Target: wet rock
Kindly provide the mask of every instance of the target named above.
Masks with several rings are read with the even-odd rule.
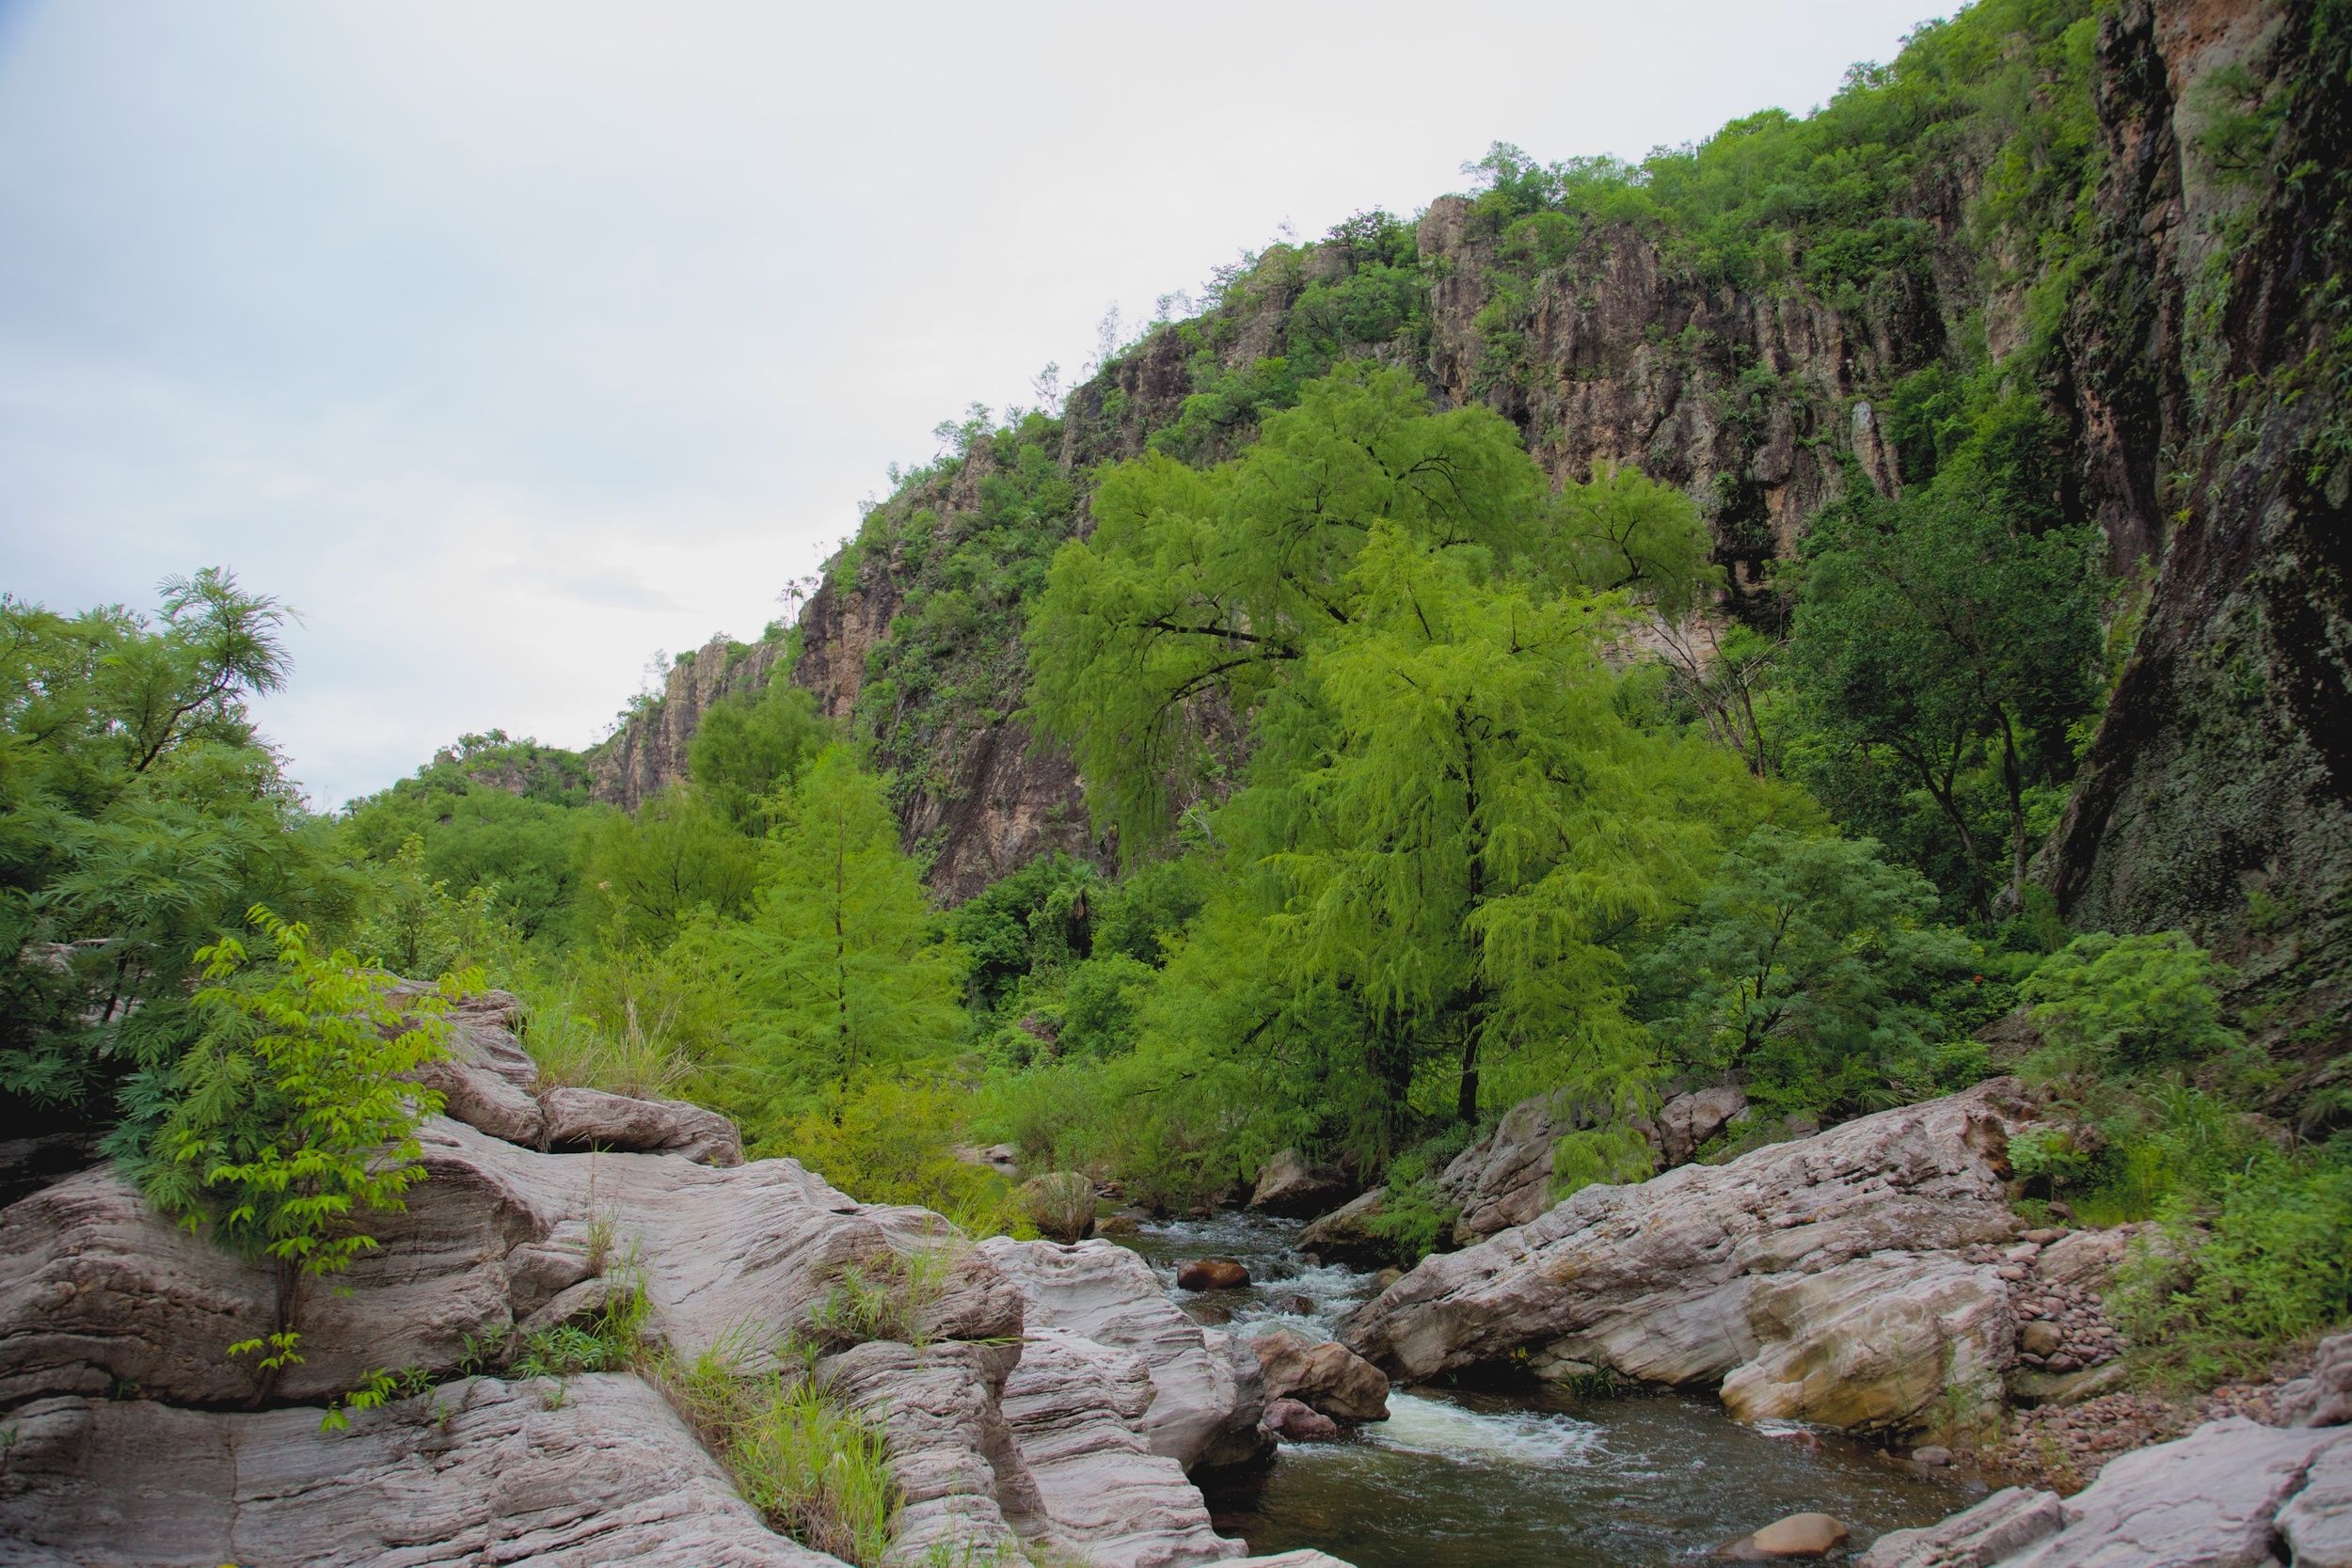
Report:
[[[1312,1164],[1295,1148],[1280,1150],[1267,1162],[1247,1203],[1250,1209],[1282,1217],[1307,1218],[1326,1212],[1346,1201],[1356,1190],[1338,1167]]]
[[[742,1158],[740,1137],[731,1121],[717,1113],[684,1101],[640,1100],[590,1088],[558,1087],[539,1097],[544,1115],[543,1140],[551,1150],[673,1153],[702,1164],[720,1166],[739,1165]]]
[[[1281,1439],[1294,1442],[1325,1441],[1337,1438],[1343,1431],[1337,1421],[1295,1399],[1284,1397],[1268,1401],[1262,1422],[1266,1431]]]
[[[1950,1449],[1938,1445],[1928,1445],[1915,1449],[1910,1456],[1914,1463],[1931,1467],[1944,1467],[1951,1465],[1953,1457]]]
[[[1103,1217],[1095,1222],[1095,1234],[1107,1238],[1135,1236],[1140,1233],[1141,1224],[1139,1217],[1123,1212]]]
[[[1219,1302],[1205,1300],[1194,1300],[1183,1304],[1181,1310],[1193,1321],[1203,1325],[1219,1326],[1230,1324],[1233,1317],[1231,1308]]]
[[[1315,1304],[1312,1299],[1303,1294],[1293,1293],[1276,1295],[1270,1303],[1277,1311],[1294,1316],[1311,1316],[1315,1309]]]
[[[2011,1487],[1995,1492],[1974,1506],[1933,1526],[1918,1529],[1892,1531],[1879,1538],[1861,1559],[1857,1568],[1990,1568],[2056,1534],[2065,1522],[2061,1500],[2053,1493]]]
[[[2006,1283],[1960,1250],[2011,1242],[2021,1228],[2005,1197],[2007,1135],[2033,1114],[2015,1081],[1996,1079],[1963,1094],[1860,1118],[1807,1139],[1768,1146],[1723,1165],[1686,1165],[1639,1185],[1586,1188],[1532,1222],[1456,1253],[1428,1259],[1358,1312],[1345,1332],[1350,1348],[1410,1381],[1523,1355],[1535,1372],[1574,1361],[1629,1378],[1677,1385],[1723,1384],[1755,1411],[1816,1407],[1899,1432],[1926,1422],[1940,1405],[1948,1364],[1968,1390],[1988,1393],[2014,1343]],[[1898,1329],[1902,1355],[1877,1355],[1857,1335]],[[1822,1367],[1836,1359],[1845,1386],[1833,1397]]]
[[[1267,1400],[1294,1399],[1332,1418],[1352,1423],[1386,1419],[1389,1379],[1376,1368],[1335,1341],[1313,1341],[1290,1330],[1277,1328],[1258,1335],[1248,1342],[1260,1366]]]
[[[1394,1243],[1373,1230],[1370,1223],[1379,1215],[1386,1189],[1373,1188],[1309,1225],[1298,1239],[1301,1250],[1316,1261],[1344,1263],[1360,1268],[1389,1264],[1397,1252]]]
[[[1851,1535],[1847,1528],[1834,1516],[1819,1513],[1802,1513],[1778,1520],[1726,1546],[1720,1555],[1732,1560],[1748,1561],[1820,1559],[1842,1545]]]
[[[1379,1271],[1374,1277],[1374,1288],[1375,1291],[1384,1291],[1403,1277],[1406,1271],[1399,1267],[1390,1266]]]
[[[1228,1259],[1203,1259],[1184,1261],[1179,1264],[1175,1282],[1180,1289],[1198,1291],[1236,1289],[1248,1286],[1251,1280],[1247,1268],[1237,1261]]]
[[[12,1412],[6,1483],[0,1489],[0,1557],[43,1568],[156,1568],[156,1564],[293,1563],[356,1568],[413,1560],[421,1543],[437,1544],[436,1558],[517,1565],[627,1562],[657,1568],[837,1568],[835,1561],[770,1531],[658,1392],[633,1376],[586,1375],[566,1380],[559,1402],[543,1384],[472,1379],[354,1418],[348,1432],[323,1437],[314,1407],[239,1413],[180,1409],[149,1402],[65,1398],[38,1402]]]

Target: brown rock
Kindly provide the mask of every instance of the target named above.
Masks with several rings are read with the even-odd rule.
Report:
[[[2020,1328],[2019,1342],[2021,1351],[2026,1354],[2038,1357],[2049,1357],[2057,1352],[2063,1341],[2063,1331],[2056,1324],[2045,1321],[2033,1321],[2026,1323]]]
[[[1386,1189],[1375,1187],[1313,1222],[1300,1234],[1299,1248],[1315,1260],[1368,1267],[1391,1262],[1396,1251],[1395,1244],[1371,1228],[1371,1222],[1380,1214]]]
[[[1246,1266],[1232,1259],[1213,1258],[1184,1261],[1179,1264],[1176,1280],[1179,1289],[1197,1291],[1236,1289],[1248,1286],[1251,1280]]]
[[[1268,1160],[1248,1199],[1248,1208],[1283,1217],[1305,1218],[1324,1213],[1344,1203],[1356,1190],[1337,1167],[1311,1164],[1297,1149],[1283,1149]]]
[[[1293,1398],[1340,1421],[1358,1422],[1386,1419],[1389,1380],[1380,1370],[1335,1341],[1312,1341],[1288,1329],[1275,1329],[1258,1335],[1248,1343],[1259,1361],[1268,1400]]]
[[[1270,1433],[1288,1441],[1323,1441],[1337,1438],[1343,1430],[1336,1421],[1295,1399],[1286,1397],[1270,1400],[1262,1423]]]
[[[1910,1457],[1916,1464],[1932,1467],[1946,1467],[1952,1463],[1952,1454],[1949,1449],[1937,1445],[1928,1445],[1914,1449]]]
[[[1781,1519],[1727,1546],[1721,1555],[1735,1560],[1749,1561],[1822,1558],[1845,1544],[1851,1532],[1836,1517],[1820,1513],[1803,1513]]]

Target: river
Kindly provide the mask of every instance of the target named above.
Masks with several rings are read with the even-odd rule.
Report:
[[[1207,1495],[1219,1531],[1245,1538],[1255,1554],[1317,1546],[1364,1568],[1641,1568],[1702,1560],[1724,1543],[1788,1513],[1816,1510],[1836,1515],[1852,1529],[1855,1553],[1884,1530],[1930,1523],[1967,1504],[1982,1487],[1836,1435],[1778,1422],[1752,1428],[1728,1418],[1712,1398],[1657,1393],[1582,1398],[1538,1388],[1479,1391],[1425,1387],[1391,1394],[1391,1417],[1330,1444],[1284,1445],[1262,1473],[1208,1480]],[[1369,1274],[1305,1261],[1295,1247],[1299,1224],[1237,1213],[1152,1227],[1124,1242],[1151,1261],[1179,1303],[1245,1326],[1278,1323],[1321,1339],[1372,1292]],[[1248,1266],[1253,1283],[1241,1291],[1193,1293],[1174,1289],[1176,1263],[1200,1257],[1231,1257]]]

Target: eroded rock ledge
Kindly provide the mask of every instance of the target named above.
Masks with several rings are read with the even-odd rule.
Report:
[[[1168,1568],[1240,1558],[1243,1544],[1217,1537],[1186,1469],[1258,1453],[1263,1396],[1254,1355],[1177,1311],[1139,1259],[1106,1244],[971,1243],[928,1210],[861,1205],[787,1158],[742,1164],[731,1130],[698,1107],[570,1090],[534,1094],[507,999],[493,996],[461,1011],[454,1059],[434,1069],[451,1111],[421,1130],[426,1177],[346,1278],[348,1295],[320,1291],[304,1306],[302,1354],[257,1410],[252,1374],[223,1353],[276,1321],[271,1276],[163,1220],[109,1167],[81,1170],[0,1211],[0,1405],[17,1434],[0,1465],[0,1558],[87,1565],[362,1563],[757,1565],[833,1562],[769,1530],[653,1386],[624,1373],[518,1384],[461,1375],[479,1343],[595,1310],[621,1274],[643,1285],[652,1335],[685,1357],[731,1345],[758,1370],[850,1268],[890,1270],[918,1259],[927,1286],[900,1305],[907,1341],[871,1339],[835,1352],[819,1368],[843,1398],[884,1422],[904,1502],[894,1562],[1026,1544],[1108,1568]],[[437,1386],[323,1434],[314,1407],[377,1369],[415,1370]],[[1283,1568],[1327,1568],[1332,1560],[1292,1555]]]

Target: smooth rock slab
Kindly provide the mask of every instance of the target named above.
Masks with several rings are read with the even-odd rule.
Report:
[[[2056,1534],[2065,1524],[2064,1505],[2055,1493],[2012,1487],[1994,1492],[1972,1507],[1935,1525],[1918,1529],[1893,1531],[1880,1537],[1863,1556],[1857,1568],[1990,1568]]]
[[[673,1153],[713,1166],[739,1165],[742,1160],[741,1138],[732,1122],[719,1113],[682,1101],[642,1100],[584,1087],[557,1087],[538,1097],[545,1115],[543,1139],[551,1150]]]
[[[548,1409],[550,1385],[473,1380],[357,1418],[348,1433],[321,1433],[316,1410],[228,1413],[188,1411],[140,1402],[49,1399],[10,1414],[17,1434],[0,1476],[0,1560],[99,1568],[597,1568],[621,1561],[651,1568],[825,1568],[837,1562],[770,1531],[657,1392],[635,1377],[605,1375],[569,1379],[559,1406]]]
[[[2276,1519],[2278,1530],[2293,1549],[2295,1568],[2352,1568],[2352,1441],[2339,1441],[2321,1453],[2307,1471],[2302,1489]]]

